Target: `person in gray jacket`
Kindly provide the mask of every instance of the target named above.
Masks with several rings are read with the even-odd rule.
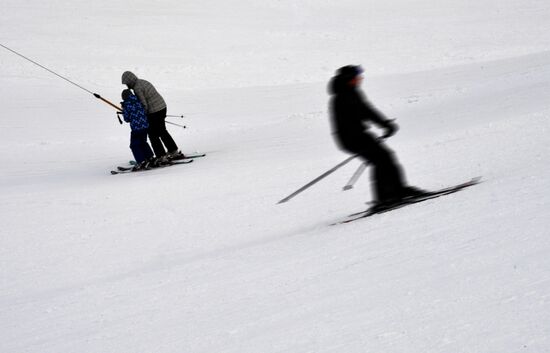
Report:
[[[140,79],[132,72],[127,71],[122,74],[122,84],[133,90],[146,111],[149,124],[148,134],[153,150],[158,161],[163,162],[168,162],[173,159],[180,159],[184,157],[182,153],[178,150],[178,147],[166,128],[165,120],[167,110],[165,101],[152,84],[146,80]]]

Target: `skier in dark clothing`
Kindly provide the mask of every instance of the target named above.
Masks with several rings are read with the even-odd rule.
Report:
[[[332,96],[330,103],[331,120],[336,140],[341,149],[358,155],[373,166],[373,190],[376,206],[386,206],[399,201],[404,198],[422,195],[424,191],[407,185],[404,174],[393,152],[381,140],[390,137],[398,130],[398,126],[393,121],[388,119],[371,105],[363,96],[359,90],[359,86],[362,80],[362,67],[350,65],[339,69],[329,85],[329,90]],[[378,138],[368,130],[370,123],[375,123],[386,131],[382,138]]]
[[[185,157],[178,149],[178,147],[166,128],[165,122],[167,109],[165,101],[152,84],[146,80],[140,79],[130,71],[125,71],[122,76],[122,84],[133,90],[135,94],[145,109],[149,123],[148,135],[155,154],[159,163],[168,163],[170,160],[181,159]]]
[[[125,121],[130,123],[131,130],[130,147],[136,161],[136,165],[132,168],[134,171],[148,169],[153,160],[153,152],[147,141],[147,134],[149,125],[145,111],[138,98],[128,89],[122,91],[122,97],[123,101],[121,103],[123,117]]]

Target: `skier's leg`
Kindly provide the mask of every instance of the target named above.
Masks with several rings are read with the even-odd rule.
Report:
[[[154,113],[155,118],[158,122],[157,127],[158,128],[157,132],[160,139],[166,148],[167,152],[173,153],[178,151],[178,147],[174,140],[167,130],[165,121],[166,117],[166,108],[158,112]]]
[[[146,158],[144,154],[143,147],[143,137],[147,138],[146,137],[146,132],[132,131],[131,133],[131,137],[130,148],[132,152],[137,165],[143,162]]]
[[[360,156],[371,163],[373,167],[372,175],[374,199],[378,202],[385,202],[393,199],[397,199],[401,197],[402,191],[406,184],[404,173],[393,152],[373,139],[366,141],[361,151],[359,151]]]
[[[145,157],[145,159],[149,160],[153,158],[154,156],[153,150],[151,148],[148,142],[147,141],[147,134],[145,137],[143,149]]]
[[[143,157],[144,161],[148,161],[150,162],[154,156],[154,154],[147,140],[147,130],[143,130],[139,132],[139,145],[141,153]]]
[[[376,160],[376,164],[374,174],[375,186],[376,190],[375,195],[379,195],[377,199],[383,202],[386,200],[392,201],[393,200],[419,196],[424,194],[428,191],[415,187],[409,186],[405,178],[405,174],[402,167],[398,162],[393,151],[385,148],[385,152],[380,154]]]
[[[156,157],[159,158],[165,155],[166,153],[160,137],[160,134],[162,130],[162,126],[164,125],[164,120],[159,121],[154,113],[148,115],[148,119],[149,125],[148,134],[150,142]]]
[[[380,156],[380,161],[379,165],[383,176],[384,182],[387,186],[394,193],[398,193],[406,186],[406,182],[403,169],[398,162],[394,152],[386,148],[382,148],[381,150],[384,151]]]

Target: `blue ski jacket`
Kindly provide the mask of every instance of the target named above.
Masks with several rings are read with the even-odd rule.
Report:
[[[148,129],[149,125],[144,107],[143,106],[138,99],[136,95],[131,95],[121,103],[124,120],[130,123],[131,131],[139,131]]]

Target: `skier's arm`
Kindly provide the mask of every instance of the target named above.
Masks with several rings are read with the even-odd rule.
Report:
[[[379,126],[381,127],[385,127],[388,120],[381,112],[367,101],[365,101],[363,105],[364,110],[364,114],[363,114],[366,118],[367,119],[375,123]]]
[[[399,128],[397,124],[391,119],[389,119],[378,110],[367,102],[366,101],[365,107],[368,112],[366,115],[370,118],[369,119],[385,130],[385,132],[382,138],[387,138],[395,134]]]
[[[386,131],[382,137],[384,139],[389,137],[395,134],[399,128],[397,124],[393,121],[395,120],[386,120],[386,124],[384,127]]]
[[[128,107],[128,105],[123,102],[121,102],[122,111],[123,119],[126,122],[130,122],[130,115]]]
[[[149,111],[147,102],[147,98],[143,90],[144,89],[139,88],[138,90],[134,89],[134,91],[140,102],[145,110],[146,113],[150,112]]]

